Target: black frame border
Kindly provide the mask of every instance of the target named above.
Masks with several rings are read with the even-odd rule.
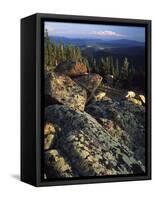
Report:
[[[95,17],[89,16],[60,15],[54,14],[45,14],[38,13],[36,16],[36,76],[36,167],[36,186],[49,186],[64,185],[83,184],[94,183],[113,182],[128,181],[147,180],[151,180],[151,20],[128,19],[116,18]],[[146,65],[146,92],[147,102],[146,111],[147,109],[146,116],[146,129],[147,133],[146,142],[146,173],[143,175],[127,175],[95,177],[84,177],[68,179],[67,178],[63,179],[57,179],[43,180],[43,165],[44,161],[43,150],[42,134],[44,119],[43,121],[44,111],[44,102],[43,98],[44,84],[43,60],[44,55],[43,52],[44,45],[43,42],[44,30],[43,25],[44,21],[62,22],[75,23],[98,24],[118,25],[125,26],[134,26],[145,27],[146,32],[145,36],[146,42],[145,52],[146,60],[145,59]]]

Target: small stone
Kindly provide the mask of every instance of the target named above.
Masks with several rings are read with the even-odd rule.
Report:
[[[44,135],[46,135],[51,134],[56,132],[54,125],[51,123],[45,123],[44,128]]]
[[[85,150],[82,150],[81,155],[82,158],[86,158],[89,154],[90,153]]]
[[[131,98],[128,100],[135,104],[140,105],[142,105],[142,102],[139,100],[135,98]]]
[[[75,138],[75,137],[76,136],[72,135],[68,137],[67,140],[69,142],[73,141]]]
[[[126,98],[130,99],[128,98],[134,98],[136,94],[134,93],[136,92],[130,91],[129,90],[126,96]]]
[[[47,150],[50,148],[51,148],[51,147],[53,143],[54,135],[50,134],[46,135],[48,136],[45,136],[44,141],[44,149]]]
[[[97,101],[101,101],[106,95],[106,93],[104,92],[100,92],[96,95],[95,96],[95,100]]]
[[[139,99],[141,100],[144,105],[145,103],[145,96],[143,95],[139,95]]]

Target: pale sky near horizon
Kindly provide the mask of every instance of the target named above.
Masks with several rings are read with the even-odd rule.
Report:
[[[48,22],[50,21],[46,22],[44,28],[48,30],[48,34],[51,36],[56,36],[74,38],[97,38],[106,40],[113,39],[126,39],[139,41],[144,42],[145,40],[145,28],[143,27],[125,26],[111,25],[107,25],[87,24],[74,23],[56,22]]]

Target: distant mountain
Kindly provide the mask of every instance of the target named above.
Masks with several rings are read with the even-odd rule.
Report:
[[[84,47],[92,47],[92,46],[108,48],[115,48],[130,47],[134,47],[145,46],[145,44],[146,43],[133,40],[124,39],[114,40],[106,40],[90,38],[71,38],[55,36],[50,36],[51,41],[56,42],[54,43],[59,44],[61,40],[65,45],[66,45],[70,44],[75,46]]]
[[[108,49],[108,48],[103,51],[106,53],[107,53],[115,55],[125,55],[127,56],[134,55],[134,56],[143,55],[141,56],[145,55],[145,50],[144,46],[140,46],[136,45],[138,46],[127,47],[123,48],[125,47],[120,48],[116,48]]]
[[[145,43],[143,42],[136,41],[134,40],[123,39],[119,40],[113,40],[105,42],[105,44],[109,44],[116,45],[123,47],[121,46],[126,47],[133,47],[137,46],[135,47],[141,46],[145,46]]]

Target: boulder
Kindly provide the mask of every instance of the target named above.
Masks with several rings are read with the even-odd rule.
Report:
[[[128,98],[128,100],[135,104],[140,105],[145,105],[145,96],[143,95],[134,94],[136,93],[132,91],[128,91],[128,95],[127,93],[126,98]]]
[[[55,71],[58,72],[65,74],[71,77],[75,77],[83,74],[88,73],[88,69],[87,66],[80,62],[74,61],[68,60],[70,61],[65,61],[57,65]]]
[[[86,112],[90,113],[111,135],[116,136],[112,138],[114,138],[119,141],[119,142],[124,144],[133,151],[136,159],[139,160],[145,165],[145,108],[142,106],[137,105],[127,100],[121,100],[119,99],[118,101],[108,100],[106,101],[94,102],[90,104],[86,107]]]
[[[85,89],[80,86],[69,77],[63,74],[53,72],[51,73],[47,73],[45,76],[45,105],[54,104],[63,104],[69,107],[83,111],[85,107],[85,105],[87,98],[87,94]]]
[[[73,79],[75,82],[85,89],[86,89],[88,97],[88,98],[87,102],[88,101],[93,97],[94,97],[95,94],[94,94],[96,90],[100,84],[102,80],[102,77],[100,75],[96,74],[88,73],[90,74],[80,76]]]
[[[72,177],[72,170],[70,166],[65,160],[62,155],[59,154],[61,153],[57,151],[59,150],[53,149],[51,150],[50,150],[46,152],[45,153],[45,169],[46,177],[48,178],[67,177]]]
[[[107,75],[106,75],[105,79],[107,83],[107,84],[112,86],[114,81],[114,76],[110,74],[109,74]]]
[[[103,151],[102,145],[98,144],[92,137],[86,134],[86,131],[82,130],[73,130],[66,135],[66,139],[61,139],[60,143],[63,143],[63,150],[66,154],[74,167],[79,175],[80,176],[98,176],[107,175],[107,167],[103,165],[104,159],[103,155],[102,154],[102,149]]]
[[[63,105],[50,105],[45,110],[45,121],[54,123],[61,128],[61,132],[59,132],[55,146],[55,148],[62,152],[63,158],[69,162],[74,175],[75,174],[78,176],[101,176],[106,175],[129,174],[141,173],[145,172],[145,168],[140,161],[135,159],[134,154],[126,145],[114,139],[110,132],[88,113],[77,110],[67,107]]]
[[[136,93],[132,91],[128,91],[126,97],[126,98],[131,99],[129,98],[134,98],[136,94],[134,94]]]

